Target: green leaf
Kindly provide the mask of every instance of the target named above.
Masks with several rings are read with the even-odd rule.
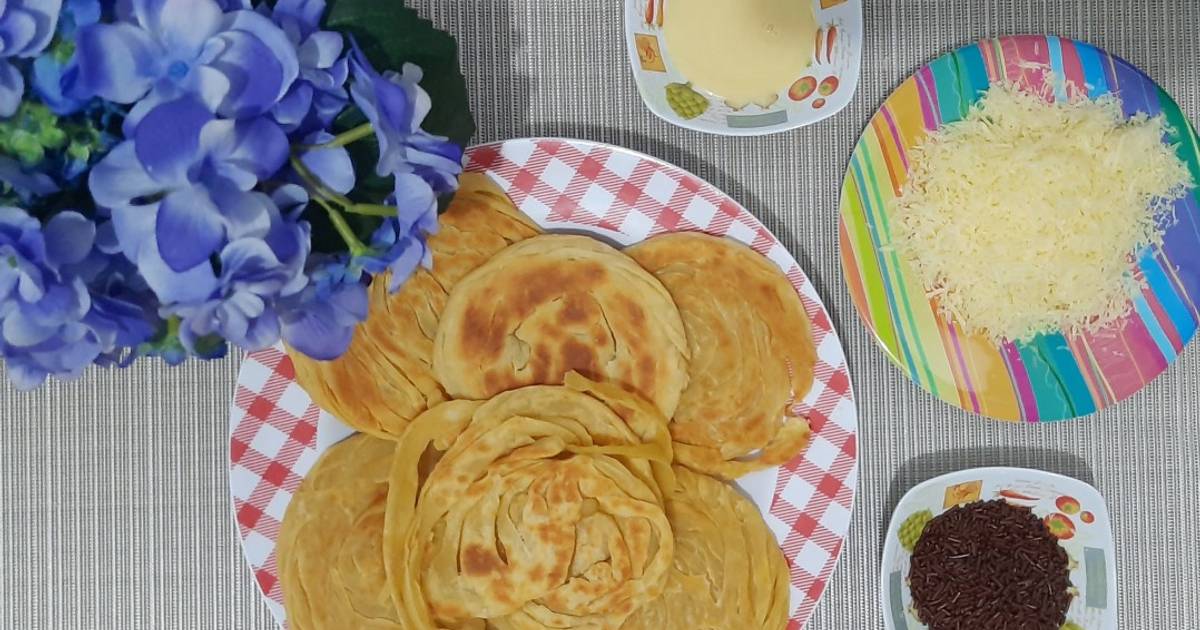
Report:
[[[453,36],[434,27],[431,22],[420,17],[414,10],[404,6],[403,0],[330,0],[325,27],[354,37],[376,69],[382,72],[388,70],[400,71],[405,62],[413,63],[423,68],[424,76],[421,85],[431,97],[432,108],[422,127],[433,134],[445,136],[462,146],[467,146],[476,129],[470,106],[466,82],[459,65],[457,43]]]

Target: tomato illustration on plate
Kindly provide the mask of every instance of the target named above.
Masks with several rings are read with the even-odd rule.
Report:
[[[1092,512],[1088,511],[1083,511],[1079,516],[1080,520],[1086,524],[1091,524],[1095,522],[1095,516]]]
[[[1069,540],[1075,536],[1076,527],[1072,521],[1067,515],[1060,513],[1054,513],[1045,517],[1044,522],[1050,534],[1061,540]]]
[[[788,92],[788,96],[795,101],[803,101],[813,94],[817,88],[817,82],[815,78],[811,76],[805,76],[793,83]]]
[[[833,94],[838,88],[840,84],[838,77],[832,75],[823,79],[820,83],[817,88],[818,93],[822,96],[827,97]]]
[[[1056,507],[1062,512],[1068,515],[1078,514],[1081,509],[1081,503],[1076,499],[1069,496],[1060,496],[1056,501]]]

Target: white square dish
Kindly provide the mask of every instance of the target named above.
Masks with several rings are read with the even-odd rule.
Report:
[[[1028,507],[1040,518],[1054,520],[1060,545],[1066,550],[1071,562],[1071,583],[1078,592],[1068,611],[1067,622],[1085,630],[1108,630],[1117,628],[1116,558],[1110,516],[1102,496],[1092,485],[1064,476],[1030,469],[996,467],[963,470],[932,479],[918,485],[906,493],[895,510],[886,535],[880,578],[880,599],[887,630],[915,630],[927,627],[916,618],[907,578],[911,553],[901,545],[899,534],[903,523],[914,514],[927,510],[935,517],[954,506],[977,501],[1003,499],[1014,505]]]
[[[814,42],[812,63],[792,85],[783,87],[772,105],[765,108],[752,104],[736,110],[717,97],[691,89],[688,79],[675,69],[663,35],[663,16],[669,16],[672,0],[626,0],[624,22],[631,66],[641,97],[653,113],[670,123],[693,130],[722,135],[747,136],[771,134],[812,124],[838,113],[851,101],[859,82],[863,33],[862,0],[811,0],[817,21],[818,31]],[[689,97],[705,104],[703,112],[692,117],[678,113],[668,101],[667,90],[670,85],[675,90],[687,90]]]

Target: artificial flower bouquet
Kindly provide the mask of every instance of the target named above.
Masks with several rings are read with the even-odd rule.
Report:
[[[0,0],[0,354],[11,382],[20,389],[34,388],[50,377],[76,377],[90,364],[124,366],[140,357],[157,356],[174,365],[190,357],[213,358],[225,355],[229,344],[251,351],[284,341],[316,359],[329,360],[345,352],[356,325],[367,316],[367,285],[373,275],[387,273],[395,291],[419,265],[431,263],[424,239],[437,228],[438,209],[456,189],[465,145],[474,131],[454,40],[395,0]]]

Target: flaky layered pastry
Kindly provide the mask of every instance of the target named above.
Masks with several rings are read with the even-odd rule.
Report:
[[[628,616],[661,595],[673,557],[673,535],[661,503],[672,490],[671,447],[665,418],[651,405],[612,385],[596,384],[572,372],[566,379],[567,386],[531,386],[504,393],[486,402],[453,401],[434,408],[415,419],[396,453],[384,535],[387,572],[403,625],[407,630],[481,628],[504,630],[540,630],[549,628],[618,629]],[[423,480],[420,462],[437,461]]]
[[[795,412],[795,405],[811,388],[815,355],[807,316],[797,292],[776,265],[739,242],[700,233],[674,233],[656,237],[629,248],[626,253],[661,281],[679,308],[690,348],[689,379],[671,423],[677,461],[699,471],[730,479],[788,461],[804,447],[809,437],[809,423]]]
[[[674,412],[687,381],[687,359],[689,351],[678,309],[661,283],[621,252],[592,238],[568,235],[541,235],[509,247],[465,277],[451,293],[438,330],[433,354],[435,374],[451,397],[482,400],[504,391],[532,384],[559,384],[566,373],[574,370],[594,379],[617,383],[653,402],[668,417]]]
[[[675,556],[665,591],[660,598],[636,611],[622,626],[622,630],[729,630],[734,629],[777,630],[786,627],[789,616],[789,569],[778,543],[755,506],[728,484],[681,467],[675,467],[676,484],[665,505],[675,538]]]
[[[449,290],[466,274],[509,245],[541,232],[484,174],[463,174],[459,192],[439,221],[439,232],[428,240],[434,262],[432,270],[418,269],[396,294],[388,293],[388,276],[377,277],[370,288],[370,316],[357,329],[350,347],[342,357],[330,362],[317,361],[293,351],[289,353],[295,363],[297,380],[319,406],[354,428],[381,437],[398,437],[412,418],[447,398],[432,371],[433,343]]]
[[[386,583],[383,560],[383,533],[389,479],[395,442],[358,434],[332,447],[325,452],[305,478],[288,506],[277,541],[278,569],[289,626],[294,630],[403,630]]]

